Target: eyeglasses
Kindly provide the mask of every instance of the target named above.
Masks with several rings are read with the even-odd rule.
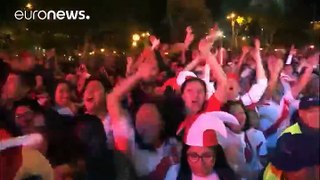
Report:
[[[198,162],[201,157],[201,159],[202,161],[209,162],[213,160],[214,156],[213,154],[209,153],[204,153],[203,155],[199,155],[196,153],[189,153],[187,154],[188,160],[189,160],[194,163]]]
[[[15,119],[19,120],[24,119],[32,119],[33,115],[33,112],[32,111],[29,111],[25,112],[21,114],[17,114],[15,115]]]

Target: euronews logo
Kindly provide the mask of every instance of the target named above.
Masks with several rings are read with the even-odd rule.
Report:
[[[56,11],[52,10],[44,11],[46,10],[29,10],[31,11],[16,10],[14,14],[16,20],[25,20],[29,21],[36,20],[89,20],[90,18],[90,16],[86,14],[85,10],[60,10]]]

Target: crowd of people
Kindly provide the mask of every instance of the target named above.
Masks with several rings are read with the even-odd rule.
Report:
[[[150,43],[139,55],[126,57],[126,63],[117,63],[117,58],[111,58],[103,55],[90,57],[83,54],[85,60],[74,67],[63,68],[61,64],[57,63],[54,49],[48,50],[45,56],[39,57],[26,50],[17,55],[4,52],[0,52],[0,180],[22,179],[26,180],[103,179],[129,180],[133,179],[150,180],[256,180],[260,179],[271,180],[319,180],[319,104],[319,58],[320,52],[316,47],[296,49],[292,46],[287,52],[262,50],[259,39],[253,39],[253,46],[243,46],[240,52],[234,51],[227,51],[217,44],[219,38],[217,25],[206,36],[196,43],[191,27],[187,27],[185,42],[172,45],[163,43],[155,36],[150,36]]]

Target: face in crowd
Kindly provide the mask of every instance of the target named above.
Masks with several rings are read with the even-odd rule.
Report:
[[[160,140],[162,131],[164,126],[163,122],[161,119],[161,115],[157,108],[155,104],[148,103],[141,106],[136,114],[136,121],[135,123],[136,129],[138,133],[141,137],[144,143],[154,145]]]
[[[187,151],[187,160],[190,168],[193,174],[200,177],[205,177],[209,175],[213,172],[213,168],[215,164],[216,158],[216,154],[214,150],[212,148],[206,147],[190,146],[188,150]]]
[[[55,102],[58,106],[65,107],[69,105],[71,101],[71,93],[69,85],[65,82],[61,83],[59,83],[56,88],[55,95]]]
[[[206,99],[206,95],[205,84],[200,82],[202,80],[198,79],[200,80],[195,80],[187,82],[186,83],[184,89],[182,89],[182,98],[188,111],[193,114],[197,113],[201,111],[204,105]]]
[[[14,113],[15,113],[14,119],[17,126],[21,131],[24,134],[28,134],[37,132],[39,130],[38,127],[40,127],[44,125],[44,118],[42,114],[40,113],[34,112],[29,106],[25,105],[19,105],[21,106],[17,106]]]
[[[83,99],[84,103],[87,113],[92,114],[94,114],[98,112],[101,108],[106,109],[105,106],[105,90],[101,82],[97,80],[93,80],[89,82],[85,88]]]
[[[300,109],[299,111],[299,115],[301,118],[302,122],[308,126],[308,127],[319,130],[320,128],[320,123],[319,119],[320,115],[320,107],[318,106],[314,106],[307,109]]]
[[[236,117],[239,123],[239,125],[237,125],[229,123],[228,125],[231,130],[236,133],[240,133],[244,127],[247,120],[247,117],[245,111],[241,105],[239,104],[235,104],[230,107],[229,113]]]
[[[3,87],[2,92],[1,98],[8,99],[17,100],[20,96],[25,95],[28,90],[28,89],[24,87],[20,77],[18,74],[10,73],[8,76],[6,81]]]

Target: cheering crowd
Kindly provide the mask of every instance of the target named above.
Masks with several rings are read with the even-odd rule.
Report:
[[[243,46],[240,53],[227,51],[219,45],[218,27],[214,26],[206,37],[196,43],[191,27],[187,27],[185,41],[174,45],[162,44],[156,36],[150,36],[150,43],[139,55],[126,57],[125,63],[118,63],[119,59],[103,55],[90,57],[83,55],[86,60],[74,67],[65,68],[57,62],[54,49],[48,50],[43,58],[26,51],[22,52],[18,55],[0,52],[0,180],[22,179],[26,180],[103,179],[129,180],[133,179],[150,180],[259,180],[319,180],[319,104],[319,51],[316,47],[296,49],[292,46],[287,53],[273,50],[262,50],[259,39],[253,39],[253,47]]]

